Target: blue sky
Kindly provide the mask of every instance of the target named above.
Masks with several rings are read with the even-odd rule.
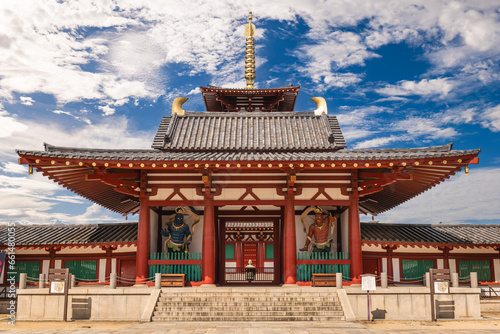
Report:
[[[0,222],[62,223],[115,222],[125,219],[65,190],[38,174],[28,176],[27,167],[18,165],[14,148],[43,150],[43,142],[64,146],[107,148],[149,148],[162,116],[170,114],[172,100],[179,95],[191,98],[184,106],[187,110],[205,110],[198,86],[209,84],[228,87],[244,87],[244,30],[249,10],[253,11],[256,28],[257,86],[261,88],[293,84],[301,86],[295,110],[315,110],[315,105],[309,97],[324,96],[328,103],[328,112],[338,116],[349,148],[390,147],[417,147],[455,143],[454,149],[482,149],[480,165],[471,166],[470,175],[460,173],[430,191],[375,219],[383,222],[402,223],[500,223],[500,154],[500,70],[500,4],[496,1],[244,1],[53,1],[0,2]]]

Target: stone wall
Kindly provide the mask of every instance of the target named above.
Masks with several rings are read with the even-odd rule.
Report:
[[[68,305],[68,312],[67,319],[82,319],[116,321],[140,321],[151,294],[155,290],[152,288],[134,288],[134,287],[111,289],[107,287],[96,287],[92,288],[76,287],[69,290]],[[17,319],[21,321],[26,320],[34,321],[45,320],[53,320],[58,321],[63,319],[64,296],[50,295],[48,289],[21,289],[17,291],[18,296]]]
[[[371,318],[393,320],[431,320],[431,305],[429,288],[423,287],[390,287],[385,289],[378,287],[376,291],[370,291],[370,306]],[[436,294],[436,300],[441,301],[452,302],[455,308],[454,315],[454,319],[477,319],[481,317],[480,300],[480,288],[450,288],[450,294]],[[346,287],[347,295],[354,313],[357,320],[367,320],[367,291],[362,291],[360,287]]]

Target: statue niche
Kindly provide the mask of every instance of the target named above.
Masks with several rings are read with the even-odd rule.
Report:
[[[334,235],[335,223],[339,215],[338,213],[332,216],[330,212],[320,207],[308,207],[302,214],[300,218],[302,222],[304,232],[306,235],[307,239],[304,247],[298,250],[305,252],[309,250],[309,245],[312,244],[312,252],[330,252]],[[306,228],[306,223],[305,221],[308,214],[314,210],[315,212],[315,216],[314,223],[309,226],[309,229]]]
[[[200,217],[194,213],[187,207],[177,207],[174,214],[169,216],[166,222],[166,227],[161,230],[161,234],[165,237],[167,237],[165,244],[167,252],[189,252],[189,248],[196,225],[200,221]],[[191,227],[185,222],[185,217],[186,215],[193,218],[194,222]]]

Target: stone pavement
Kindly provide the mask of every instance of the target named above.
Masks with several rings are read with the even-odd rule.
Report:
[[[150,323],[138,323],[119,328],[110,329],[93,327],[99,325],[94,322],[80,322],[78,323],[68,323],[69,329],[60,329],[61,327],[49,329],[37,329],[36,322],[31,329],[19,329],[0,326],[0,333],[39,334],[65,333],[70,334],[118,333],[127,334],[158,334],[162,333],[171,334],[289,334],[357,333],[382,333],[386,334],[401,333],[423,334],[428,333],[476,333],[482,334],[499,333],[497,325],[493,324],[492,329],[452,329],[430,322],[428,328],[420,329],[393,329],[371,328],[359,323],[341,322],[323,322],[319,323],[303,322],[192,322]]]

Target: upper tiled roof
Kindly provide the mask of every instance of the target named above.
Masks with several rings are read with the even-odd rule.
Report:
[[[137,223],[119,223],[117,224],[86,224],[64,225],[19,225],[15,226],[15,230],[16,246],[67,245],[75,245],[119,243],[135,243],[137,240]],[[0,245],[7,245],[8,240],[7,225],[0,225]]]
[[[442,158],[467,155],[477,155],[481,150],[452,150],[452,145],[447,145],[430,147],[399,149],[363,149],[320,151],[292,151],[288,152],[278,151],[227,151],[223,150],[217,151],[167,151],[147,149],[142,150],[120,149],[102,149],[60,147],[45,144],[45,151],[16,150],[19,155],[30,155],[42,157],[105,160],[138,160],[161,161],[322,161],[383,160],[436,158]]]
[[[177,114],[163,118],[153,143],[152,148],[174,151],[268,151],[278,152],[289,151],[320,151],[344,148],[346,144],[336,117],[324,114],[317,116],[310,112],[234,112],[230,113],[196,112],[187,112],[182,117]]]
[[[478,245],[500,245],[500,225],[435,225],[401,224],[367,223],[361,223],[361,237],[364,242],[387,242],[415,244],[423,243],[424,244],[455,244]]]

